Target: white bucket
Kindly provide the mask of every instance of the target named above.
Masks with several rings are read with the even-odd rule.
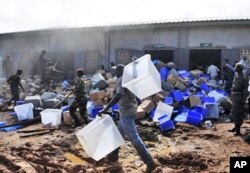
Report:
[[[33,119],[33,109],[34,107],[32,103],[29,103],[20,105],[14,107],[14,110],[16,113],[19,121],[23,120],[32,119]]]
[[[159,92],[162,90],[161,86],[161,82],[160,75],[156,68],[152,62],[151,57],[148,53],[135,61],[130,63],[124,67],[124,70],[122,80],[122,87],[124,87],[131,91],[132,93],[140,99],[143,99]]]
[[[103,115],[102,117],[98,117],[98,116],[90,123],[78,132],[77,131],[76,135],[84,150],[85,150],[89,157],[93,158],[94,160],[98,161],[125,143],[125,142],[119,131],[116,126],[112,119],[109,115]]]
[[[51,124],[51,126],[57,126],[61,123],[61,119],[62,111],[61,109],[47,109],[43,110],[41,113],[40,111],[41,116],[42,124],[45,125]]]
[[[158,122],[158,118],[162,117],[163,115],[167,115],[169,118],[170,120],[173,111],[173,107],[168,105],[169,104],[166,104],[160,101],[158,104],[154,114],[153,120],[154,122]]]

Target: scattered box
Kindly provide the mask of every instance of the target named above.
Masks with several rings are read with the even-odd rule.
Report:
[[[140,105],[140,107],[148,113],[150,113],[155,107],[155,105],[153,101],[149,100],[144,100]]]
[[[203,72],[199,70],[194,70],[190,71],[190,73],[193,77],[198,78],[199,76],[199,75],[203,74]]]
[[[138,105],[135,119],[142,119],[146,117],[146,111],[144,110],[139,106]]]
[[[186,87],[182,82],[178,81],[177,82],[175,85],[175,87],[181,90],[182,91],[183,91],[187,88]]]
[[[160,101],[164,101],[164,95],[162,93],[158,93],[154,95],[152,99],[152,100],[154,103],[158,103]]]
[[[189,100],[190,106],[191,107],[201,105],[201,101],[200,97],[196,96],[190,96],[188,100]]]
[[[179,81],[179,77],[175,75],[172,74],[167,77],[167,82],[172,85],[175,86],[175,84]]]
[[[107,79],[112,79],[113,77],[114,76],[110,73],[106,73],[105,75]]]
[[[196,82],[196,83],[198,86],[203,83],[206,83],[207,81],[208,80],[204,77],[199,78]]]
[[[70,111],[66,111],[64,112],[63,113],[63,118],[64,124],[68,125],[72,125],[72,118],[69,112]]]

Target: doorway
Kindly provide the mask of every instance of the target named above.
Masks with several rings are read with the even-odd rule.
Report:
[[[173,62],[174,56],[174,51],[172,50],[145,50],[145,54],[149,54],[151,55],[151,59],[154,60],[159,60],[165,63],[172,62]]]
[[[221,50],[219,49],[200,49],[196,50],[192,49],[194,50],[190,50],[189,55],[189,70],[191,70],[198,69],[202,71],[206,71],[207,67],[212,63],[219,68],[221,67]]]

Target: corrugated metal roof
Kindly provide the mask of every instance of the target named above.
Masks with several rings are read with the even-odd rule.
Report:
[[[61,27],[63,26],[57,27],[43,28],[35,30],[29,30],[17,32],[3,33],[1,35],[7,34],[24,33],[30,32],[51,31],[63,30],[74,29],[106,29],[110,30],[114,29],[125,29],[137,27],[145,27],[157,25],[161,25],[165,27],[171,27],[176,26],[174,27],[183,26],[212,25],[217,25],[221,24],[224,25],[231,24],[229,25],[238,24],[245,24],[249,25],[250,23],[250,18],[242,18],[240,19],[190,19],[185,19],[169,21],[165,20],[153,21],[147,21],[133,22],[127,23],[129,22],[111,24],[99,25],[86,26],[82,27],[81,26],[73,27],[68,27],[70,26]]]

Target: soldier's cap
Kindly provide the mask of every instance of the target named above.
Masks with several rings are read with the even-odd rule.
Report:
[[[235,69],[238,69],[243,70],[244,68],[244,66],[242,64],[238,63],[237,63],[235,67]]]
[[[21,74],[23,71],[19,69],[17,71],[18,74]]]
[[[82,68],[80,68],[76,70],[76,73],[80,75],[83,75],[84,71],[84,69]]]

